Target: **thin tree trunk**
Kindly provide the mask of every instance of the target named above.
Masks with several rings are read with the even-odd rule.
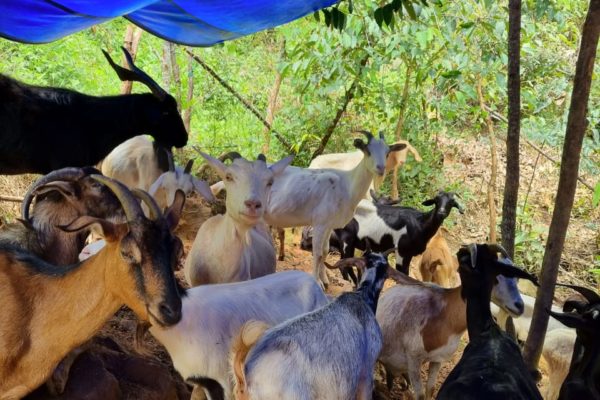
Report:
[[[142,29],[129,23],[126,30],[124,42],[124,47],[128,50],[131,55],[133,60],[135,61],[138,47],[142,32]],[[121,85],[121,94],[131,94],[133,81],[124,81]],[[125,57],[123,57],[123,66],[128,68],[127,63]]]
[[[170,70],[172,75],[172,79],[175,85],[176,97],[178,110],[181,114],[182,100],[182,92],[180,70],[176,56],[176,48],[174,44],[168,41],[169,60]]]
[[[338,124],[348,105],[353,98],[364,68],[369,58],[368,54],[361,60],[357,75],[350,87],[346,90],[343,101],[332,122],[325,131],[319,145],[312,155],[311,160],[322,154],[329,140]]]
[[[548,235],[541,273],[540,286],[534,309],[529,333],[524,350],[524,359],[530,370],[536,370],[540,358],[549,316],[546,310],[550,308],[552,303],[558,270],[574,199],[579,165],[583,140],[587,124],[586,117],[594,64],[600,33],[600,0],[591,0],[586,19],[583,26],[581,43],[577,63],[562,155],[559,181],[552,219]]]
[[[170,42],[164,40],[163,44],[161,64],[162,75],[163,81],[163,86],[166,91],[170,92],[171,88],[170,52]]]
[[[503,201],[501,227],[502,245],[513,259],[514,254],[516,219],[516,210],[518,197],[520,173],[519,166],[520,114],[520,38],[521,16],[521,0],[509,0],[509,22],[508,45],[508,79],[507,83],[508,99],[508,126],[506,142],[507,151],[506,172]]]
[[[405,80],[404,84],[400,103],[399,108],[399,115],[395,129],[395,133],[394,135],[397,141],[401,140],[402,133],[406,115],[406,107],[408,100],[409,89],[410,83],[410,79],[413,71],[413,67],[412,63],[407,63],[406,68]]]
[[[193,62],[192,57],[188,55],[187,74],[187,79],[188,85],[187,90],[186,107],[183,118],[185,130],[190,134],[191,120],[193,108],[192,107],[194,88]]]
[[[283,79],[283,75],[276,68],[276,73],[275,80],[270,92],[266,114],[266,122],[272,126],[277,105],[277,101],[280,88]],[[270,144],[270,137],[271,129],[265,126],[263,130],[265,141],[262,148],[262,152],[265,154],[269,154]],[[284,59],[286,54],[285,47],[285,39],[284,39],[281,46],[281,54],[280,59]]]
[[[489,213],[489,242],[496,243],[496,222],[497,218],[496,207],[496,201],[495,197],[496,193],[497,167],[497,158],[496,139],[493,127],[493,123],[489,113],[485,111],[485,105],[482,90],[482,86],[481,77],[478,77],[477,86],[477,91],[482,112],[486,113],[486,122],[491,149],[491,174],[487,194]]]
[[[259,119],[264,125],[268,127],[289,153],[294,154],[296,153],[290,143],[280,134],[271,127],[255,107],[246,100],[236,91],[209,66],[205,62],[192,52],[186,48],[186,52],[210,74],[215,79],[226,89],[238,99],[244,106],[247,109]]]

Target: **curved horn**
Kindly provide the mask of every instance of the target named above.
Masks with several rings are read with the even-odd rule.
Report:
[[[557,283],[556,285],[558,286],[571,288],[579,293],[591,304],[591,303],[595,303],[600,301],[600,295],[593,290],[585,287],[575,285],[563,284]]]
[[[155,200],[151,195],[144,191],[140,189],[135,188],[130,191],[134,196],[144,202],[147,206],[149,210],[149,216],[151,220],[156,220],[162,216],[162,212],[161,212],[160,208]]]
[[[503,258],[510,260],[511,260],[509,255],[507,251],[499,244],[489,244],[487,245],[489,249],[498,253],[502,254]]]
[[[28,190],[24,197],[21,208],[21,218],[25,221],[30,222],[29,213],[29,209],[37,190],[42,186],[54,181],[75,181],[87,175],[85,169],[68,167],[50,172],[50,173],[38,179]]]
[[[380,130],[379,133],[379,137],[381,140],[385,140],[384,135],[384,134],[383,130]]]
[[[145,218],[141,206],[134,196],[125,185],[118,181],[104,176],[95,174],[90,177],[105,185],[115,194],[122,206],[128,221],[137,220],[141,218]]]
[[[239,152],[233,151],[232,152],[226,153],[223,157],[222,161],[231,160],[232,162],[237,159],[242,157]]]
[[[267,161],[265,155],[261,153],[261,154],[258,155],[257,160],[258,160],[262,161],[266,163]]]
[[[366,136],[368,142],[369,141],[372,139],[373,139],[373,134],[371,132],[364,130],[358,130],[353,132],[360,133]]]
[[[470,254],[471,258],[471,268],[473,268],[473,270],[476,266],[477,258],[477,245],[473,243],[467,246],[467,248]]]
[[[193,159],[190,159],[187,163],[184,169],[184,174],[190,174],[191,172],[194,161]]]
[[[355,265],[360,272],[359,277],[359,281],[361,275],[366,271],[367,267],[364,258],[358,257],[354,257],[352,258],[340,259],[336,264],[332,266],[328,266],[328,268],[333,269],[339,269],[341,273],[344,268],[351,268]]]

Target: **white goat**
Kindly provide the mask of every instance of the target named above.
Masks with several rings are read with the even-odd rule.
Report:
[[[188,295],[183,297],[182,318],[178,324],[169,328],[163,328],[157,325],[150,328],[150,332],[166,347],[173,361],[175,369],[186,379],[196,384],[192,399],[202,398],[202,392],[209,394],[211,399],[232,399],[232,378],[228,364],[228,359],[232,338],[237,335],[243,324],[250,320],[261,320],[271,324],[277,324],[296,316],[316,309],[328,303],[327,299],[317,282],[308,274],[300,271],[285,271],[249,281],[227,284],[205,285],[186,290]]]
[[[224,183],[227,193],[225,214],[211,217],[200,227],[191,250],[185,262],[184,272],[188,283],[193,286],[211,283],[227,283],[251,279],[275,272],[275,251],[271,237],[262,219],[272,185],[294,158],[288,157],[268,167],[264,155],[259,155],[258,160],[253,162],[245,160],[237,153],[229,153],[233,163],[228,166],[221,161],[206,154],[200,153],[217,173]]]
[[[375,175],[383,175],[387,155],[392,151],[397,151],[407,147],[403,144],[394,145],[390,148],[385,142],[382,132],[377,139],[370,132],[360,131],[368,138],[366,144],[360,139],[355,139],[354,144],[363,154],[363,159],[354,169],[347,171],[332,169],[306,169],[294,167],[287,168],[279,178],[274,182],[264,219],[270,225],[280,228],[313,225],[313,273],[316,279],[321,281],[326,287],[329,282],[323,263],[329,251],[329,238],[334,229],[343,227],[352,219],[356,206],[365,195]]]
[[[232,367],[235,378],[235,391],[237,400],[264,400],[297,399],[346,400],[350,399],[363,400],[371,399],[373,387],[373,370],[382,345],[381,332],[374,315],[378,298],[386,277],[391,269],[385,257],[372,253],[365,256],[367,269],[356,292],[345,292],[332,302],[314,311],[297,317],[270,328],[261,337],[261,329],[252,324],[245,326],[232,344]]]
[[[561,387],[569,371],[576,337],[576,333],[574,329],[566,328],[559,328],[547,332],[542,351],[542,356],[546,363],[549,382],[544,397],[545,400],[554,400],[558,399]]]
[[[392,191],[392,199],[398,199],[397,174],[398,169],[405,163],[409,152],[412,153],[417,162],[423,161],[416,149],[407,141],[402,140],[392,144],[406,144],[405,148],[399,151],[389,154],[386,160],[385,171],[383,176],[376,176],[370,188],[378,191],[386,176],[391,171],[393,172]],[[362,153],[358,151],[347,153],[335,153],[320,155],[312,160],[308,168],[313,169],[317,169],[332,168],[344,170],[350,170],[356,167],[360,162],[362,158]]]
[[[462,286],[451,288],[443,288],[433,284],[425,283],[406,277],[404,284],[392,287],[382,294],[377,311],[377,318],[383,334],[383,348],[379,358],[386,368],[389,387],[394,377],[407,374],[418,399],[431,399],[441,363],[450,360],[457,349],[461,338],[467,328],[466,301],[461,297]],[[499,276],[492,292],[492,300],[513,315],[519,315],[523,310],[523,304],[515,280]],[[425,392],[422,387],[420,372],[422,363],[429,362],[429,373]]]
[[[191,175],[193,160],[188,161],[185,169],[175,165],[170,151],[159,146],[142,135],[128,140],[116,147],[102,162],[101,168],[104,175],[120,181],[130,188],[138,188],[148,192],[155,198],[162,210],[172,204],[177,190],[181,190],[187,195],[195,191],[208,201],[215,201],[214,197],[209,186],[206,182]]]

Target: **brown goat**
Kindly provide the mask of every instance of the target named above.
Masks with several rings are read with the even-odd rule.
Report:
[[[94,179],[110,188],[122,204],[128,222],[119,224],[88,216],[82,216],[62,229],[75,233],[94,224],[101,227],[107,244],[98,254],[80,263],[64,267],[56,267],[19,248],[9,244],[0,244],[0,297],[4,303],[0,318],[0,400],[20,399],[44,382],[67,353],[90,338],[124,304],[131,308],[141,320],[164,326],[176,324],[181,319],[181,305],[180,292],[172,270],[181,252],[181,242],[170,233],[177,224],[185,198],[183,192],[178,192],[174,204],[164,215],[147,193],[137,192],[132,193],[120,183],[100,175],[91,175]],[[150,208],[150,218],[145,217],[135,197],[141,198]]]
[[[403,166],[407,159],[408,152],[412,153],[417,162],[421,162],[422,160],[417,150],[409,144],[409,141],[401,140],[393,144],[404,144],[407,146],[402,150],[389,153],[388,158],[387,156],[384,175],[380,177],[377,175],[374,179],[374,187],[376,191],[379,191],[380,187],[389,171],[392,171],[393,176],[391,192],[391,198],[395,200],[399,199],[398,182],[398,169]]]
[[[457,261],[451,252],[442,232],[447,230],[441,227],[431,239],[428,243],[425,251],[422,255],[419,268],[423,281],[435,283],[443,287],[449,288],[455,286],[457,266]]]

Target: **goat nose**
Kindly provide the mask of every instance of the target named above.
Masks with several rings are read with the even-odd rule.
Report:
[[[261,201],[255,200],[246,200],[244,203],[249,209],[254,210],[260,209],[262,205]]]
[[[381,175],[384,173],[385,169],[385,167],[383,166],[377,166],[376,169],[377,169],[377,173]]]
[[[162,302],[159,306],[159,310],[163,321],[161,321],[167,325],[172,325],[178,322],[181,318],[181,307],[173,307],[170,303],[166,302]]]
[[[520,316],[524,311],[524,305],[523,301],[520,300],[515,302],[514,306]]]

